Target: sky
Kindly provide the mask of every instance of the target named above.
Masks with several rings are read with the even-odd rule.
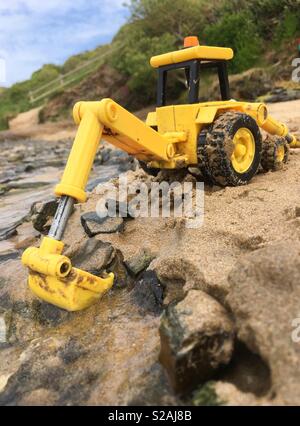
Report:
[[[128,16],[128,10],[124,5],[124,0],[0,0],[0,85],[9,86],[18,81],[22,81],[29,78],[33,72],[39,69],[45,63],[61,64],[72,55],[94,48],[99,45],[109,42]]]

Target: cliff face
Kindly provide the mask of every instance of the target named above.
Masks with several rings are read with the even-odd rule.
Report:
[[[104,65],[77,86],[67,89],[53,97],[42,109],[40,113],[40,120],[41,122],[57,120],[63,118],[67,118],[71,117],[73,107],[76,102],[85,100],[94,101],[109,97],[113,97],[118,102],[126,106],[130,101],[130,92],[126,83],[126,78],[112,68],[107,65]]]

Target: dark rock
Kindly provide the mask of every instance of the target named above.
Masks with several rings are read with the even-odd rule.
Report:
[[[147,269],[150,264],[155,257],[151,253],[146,250],[140,250],[142,251],[138,254],[128,259],[125,263],[126,266],[129,271],[132,275],[136,276],[143,271]]]
[[[298,206],[294,206],[289,208],[288,208],[284,210],[284,213],[287,219],[289,220],[293,219],[298,218],[300,217],[300,207]]]
[[[0,189],[1,191],[1,186],[6,184],[10,182],[17,181],[20,179],[16,174],[15,171],[8,171],[4,173],[1,173],[0,176]]]
[[[256,100],[256,98],[266,93],[272,86],[268,73],[262,68],[254,68],[237,75],[232,75],[230,78],[230,83],[233,90],[232,95],[234,99],[239,99]]]
[[[104,148],[101,152],[102,163],[104,164],[108,162],[110,159],[111,154],[112,150],[111,148]]]
[[[0,241],[6,240],[16,235],[17,235],[17,228],[19,225],[19,223],[10,227],[3,229],[0,230]]]
[[[111,150],[110,155],[110,163],[113,164],[119,164],[120,160],[127,160],[127,162],[130,158],[130,156],[125,152],[121,150]]]
[[[24,167],[24,171],[25,173],[29,173],[33,171],[35,168],[33,164],[29,164]]]
[[[84,241],[81,245],[71,252],[66,251],[66,255],[71,258],[72,264],[76,267],[84,270],[98,276],[102,276],[103,272],[113,272],[115,276],[114,283],[114,288],[121,288],[130,287],[132,283],[132,280],[125,266],[123,255],[119,250],[115,250],[111,244],[94,238]]]
[[[157,277],[156,273],[153,271],[146,271],[141,278],[136,284],[134,288],[131,293],[134,301],[143,311],[151,313],[155,315],[160,315],[163,309],[163,288]]]
[[[109,234],[113,233],[120,232],[124,229],[124,223],[123,219],[119,217],[111,218],[109,217],[101,218],[94,212],[90,212],[81,216],[81,223],[86,233],[90,238],[95,236],[99,234]]]
[[[10,379],[8,384],[5,389],[5,391],[0,394],[0,405],[11,405],[20,404],[22,397],[41,388],[48,389],[49,391],[53,391],[57,390],[57,386],[65,372],[61,366],[50,367],[46,365],[41,368],[40,362],[24,362],[19,368],[15,374]],[[44,361],[47,361],[47,355],[46,348],[44,348]],[[35,361],[39,359],[37,353],[34,357]]]
[[[104,148],[101,152],[101,158],[102,164],[109,165],[116,165],[118,168],[119,173],[124,172],[135,169],[135,166],[133,157],[129,155],[125,152],[121,150],[116,149]]]
[[[149,377],[146,384],[142,390],[134,395],[134,397],[129,401],[128,406],[136,406],[140,407],[145,406],[159,406],[170,407],[178,406],[179,402],[175,395],[174,395],[170,386],[167,378],[163,371],[162,367],[159,363],[155,363],[151,368]]]
[[[300,99],[300,90],[290,90],[283,88],[277,88],[273,90],[264,98],[264,102],[270,103],[283,102],[291,101]]]
[[[39,165],[44,168],[45,167],[53,167],[57,168],[61,167],[65,165],[65,163],[64,159],[53,159],[55,160],[40,161]]]
[[[0,188],[1,186],[3,190],[4,188],[5,184],[12,182],[16,182],[22,178],[16,176],[15,170],[14,173],[5,175],[7,177],[3,177],[0,181]]]
[[[7,276],[0,277],[0,314],[4,314],[6,318],[11,321],[7,323],[8,333],[7,338],[9,343],[12,344],[29,341],[36,334],[37,330],[58,326],[72,318],[72,314],[66,311],[49,304],[43,302],[34,297],[27,287],[27,280],[28,272],[21,265],[20,260],[9,262],[2,267],[2,271],[5,267],[8,271],[13,271],[13,273],[6,272]],[[27,332],[23,331],[27,328]]]
[[[119,161],[119,168],[118,166],[119,173],[124,173],[131,170],[136,170],[136,165],[134,159],[129,157],[128,159],[124,159]]]
[[[35,300],[34,302],[20,301],[16,301],[9,299],[6,302],[5,298],[4,300],[1,300],[1,305],[5,307],[5,303],[7,303],[6,307],[9,307],[13,312],[15,317],[15,313],[24,319],[34,320],[38,317],[39,313],[40,302]]]
[[[72,318],[72,314],[66,311],[49,304],[42,302],[38,299],[34,299],[22,301],[18,300],[18,301],[12,299],[8,293],[4,293],[0,298],[0,314],[4,315],[6,321],[7,331],[7,342],[10,344],[14,344],[18,342],[26,341],[27,338],[22,331],[25,323],[29,324],[33,332],[36,326],[41,326],[46,328],[51,327],[57,327]]]
[[[99,178],[95,179],[92,179],[94,180],[90,181],[86,187],[86,191],[91,192],[100,184],[106,181],[106,178]]]
[[[11,182],[7,184],[5,188],[5,192],[7,192],[11,190],[23,190],[39,188],[45,186],[50,185],[48,184],[50,183],[41,181],[42,182],[34,181],[32,182]]]
[[[149,268],[153,269],[156,273],[164,289],[164,305],[166,306],[172,302],[182,300],[191,289],[198,289],[209,293],[209,287],[206,282],[203,272],[193,263],[179,255],[175,256],[168,256],[160,257],[153,261]]]
[[[243,99],[249,101],[253,100],[254,101],[260,96],[264,95],[272,89],[272,85],[269,73],[265,69],[261,68],[252,68],[242,73],[230,76],[231,95],[233,99]],[[212,99],[216,98],[219,94],[219,84],[218,79],[215,79],[213,83],[210,85],[208,97]]]
[[[79,268],[89,272],[93,274],[98,275],[112,262],[115,257],[115,251],[113,247],[110,243],[106,243],[95,239],[91,239],[84,242],[75,252],[70,254],[70,256],[73,265]]]
[[[200,383],[211,379],[221,365],[228,364],[233,353],[234,337],[234,327],[225,309],[214,299],[202,291],[196,290],[191,290],[183,301],[176,304],[172,304],[168,307],[163,315],[160,328],[161,346],[160,361],[166,369],[171,383],[176,393],[183,394],[191,390]]]
[[[32,315],[33,319],[37,321],[40,325],[54,327],[64,322],[70,318],[72,314],[53,305],[47,303],[41,302],[38,300],[34,300],[32,303]]]
[[[112,262],[106,268],[108,272],[113,272],[115,277],[114,282],[114,288],[123,288],[128,287],[130,288],[132,284],[132,280],[130,276],[129,275],[124,263],[124,258],[122,252],[116,249],[115,254],[115,255]]]
[[[0,263],[5,262],[9,260],[13,260],[18,258],[20,256],[20,252],[18,251],[10,251],[8,252],[3,254],[2,252],[0,255]]]
[[[65,364],[71,364],[75,362],[81,357],[83,356],[87,353],[81,345],[72,337],[71,337],[68,341],[65,346],[62,347],[59,351],[59,355]]]
[[[97,380],[99,377],[99,373],[94,372],[87,369],[83,369],[78,372],[77,377],[77,381],[76,381],[70,385],[69,383],[65,388],[61,389],[59,400],[57,402],[57,406],[68,405],[72,405],[77,406],[83,402],[87,400],[93,388],[97,384]]]
[[[104,165],[101,167],[101,171],[100,176],[95,179],[91,179],[86,188],[86,190],[90,192],[92,191],[99,185],[106,182],[119,176],[119,172],[116,166],[108,166]]]
[[[259,397],[267,396],[270,392],[271,384],[270,370],[266,364],[259,355],[255,354],[248,349],[245,344],[238,341],[236,341],[233,357],[230,363],[217,378],[223,382],[231,383],[244,393],[250,393]]]
[[[298,338],[300,287],[300,243],[293,241],[284,241],[258,250],[243,257],[229,275],[230,290],[226,300],[231,310],[236,323],[238,338],[247,346],[250,351],[259,355],[269,368],[271,373],[272,390],[277,396],[279,403],[285,405],[298,405],[300,398],[299,342]]]
[[[0,241],[6,240],[18,234],[17,229],[17,228],[25,222],[27,222],[30,218],[30,214],[28,214],[17,221],[12,225],[7,228],[1,229],[0,232]]]
[[[31,210],[32,216],[32,220],[34,228],[39,232],[46,234],[49,232],[50,226],[44,226],[48,223],[49,219],[54,217],[57,209],[58,203],[59,202],[55,199],[51,199],[51,200],[41,203],[37,203],[33,205]]]

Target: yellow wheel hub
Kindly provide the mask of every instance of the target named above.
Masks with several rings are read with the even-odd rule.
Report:
[[[236,133],[233,139],[234,149],[231,159],[232,166],[236,172],[240,173],[244,173],[248,171],[252,164],[254,159],[255,153],[255,141],[254,137],[252,133],[249,129],[245,128],[240,128]]]
[[[283,162],[284,160],[285,154],[285,150],[284,146],[279,146],[277,150],[276,158],[278,162]]]

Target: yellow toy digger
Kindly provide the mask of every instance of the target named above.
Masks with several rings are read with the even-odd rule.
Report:
[[[85,189],[99,144],[102,138],[137,158],[146,170],[198,167],[204,177],[217,184],[234,186],[248,183],[258,170],[260,164],[268,171],[287,161],[289,146],[298,146],[299,142],[290,134],[286,125],[278,122],[269,116],[267,108],[263,103],[238,102],[231,99],[228,78],[227,61],[233,59],[233,51],[228,48],[211,47],[199,45],[197,37],[186,37],[184,49],[153,57],[150,64],[158,70],[157,108],[154,112],[149,113],[146,124],[109,98],[98,102],[80,102],[75,105],[73,113],[75,122],[79,126],[77,135],[60,184],[55,188],[55,194],[61,198],[49,235],[43,239],[40,248],[29,248],[23,253],[22,261],[29,269],[29,286],[38,297],[48,302],[70,311],[76,311],[86,308],[99,299],[101,295],[112,287],[114,278],[113,273],[101,278],[72,267],[71,260],[63,255],[64,244],[61,240],[74,203],[84,203],[86,199]],[[187,78],[188,96],[188,104],[167,106],[167,76],[170,71],[184,69]],[[216,69],[219,79],[222,101],[199,103],[200,74],[203,69]],[[266,141],[262,143],[261,128],[268,134]]]

